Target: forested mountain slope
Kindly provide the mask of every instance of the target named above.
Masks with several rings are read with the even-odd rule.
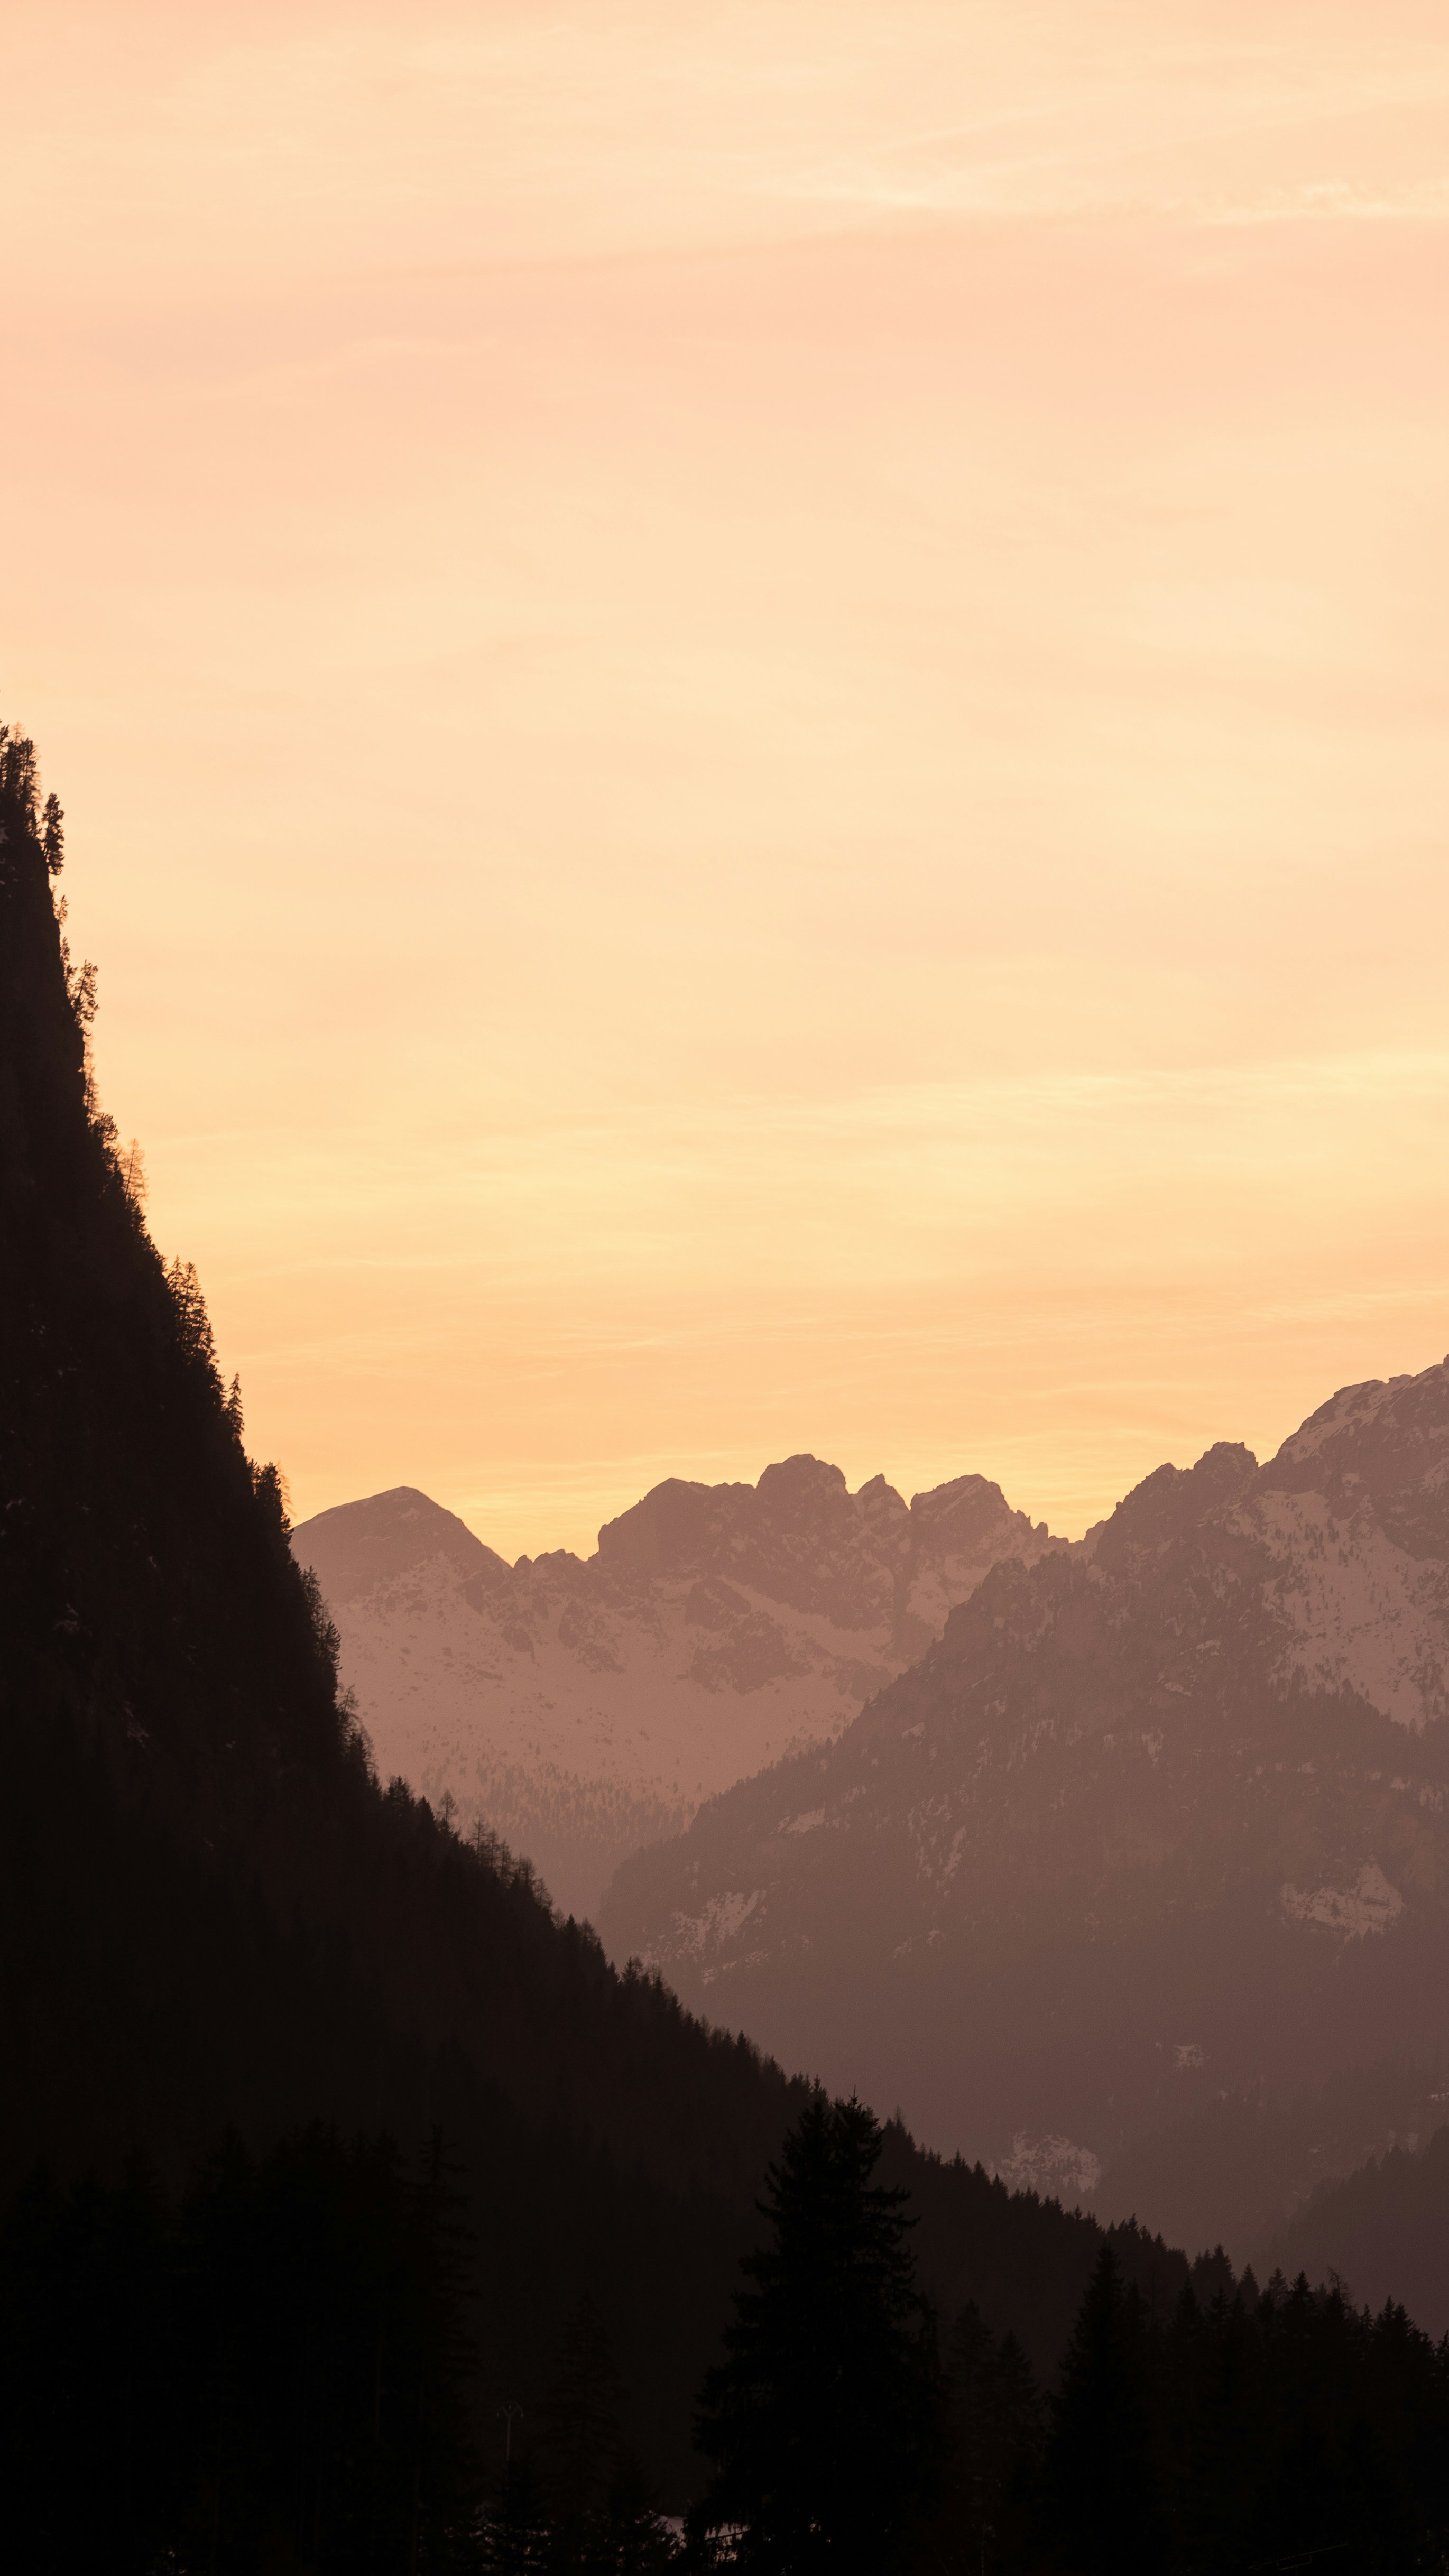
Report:
[[[592,1915],[615,1866],[632,1851],[686,1825],[701,1801],[784,1753],[835,1736],[866,1700],[937,1637],[951,1608],[1005,1555],[1031,1562],[1066,1545],[1009,1507],[997,1486],[970,1474],[906,1502],[878,1475],[852,1495],[839,1468],[803,1455],[767,1467],[755,1486],[666,1481],[601,1530],[593,1558],[555,1550],[510,1566],[426,1496],[406,1487],[325,1511],[292,1533],[297,1560],[315,1571],[343,1642],[341,1666],[385,1771],[436,1802],[446,1793],[465,1825],[480,1816],[533,1859],[564,1910]]]
[[[753,2232],[758,2180],[800,2093],[748,2046],[691,2021],[656,1980],[614,1973],[591,1934],[555,1918],[530,1877],[485,1840],[472,1849],[404,1789],[380,1789],[335,1685],[335,1638],[290,1551],[276,1474],[247,1461],[238,1403],[225,1397],[195,1276],[163,1266],[146,1233],[133,1164],[96,1104],[85,1061],[94,973],[69,967],[52,901],[60,821],[41,828],[29,745],[0,741],[0,1866],[0,2008],[7,2041],[0,2184],[9,2191],[43,2154],[63,2178],[92,2163],[113,2175],[137,2147],[172,2181],[230,2125],[259,2150],[304,2120],[394,2134],[409,2157],[440,2123],[473,2214],[478,2419],[493,2439],[498,2402],[529,2395],[583,2287],[611,2320],[647,2465],[677,2495],[690,2481],[690,2402],[726,2314],[736,2256]],[[1064,2336],[1098,2243],[1096,2228],[923,2155],[894,2131],[890,2166],[918,2195],[923,2274],[948,2311],[970,2294],[1049,2362]],[[1125,2233],[1126,2265],[1168,2283],[1184,2278],[1183,2259]]]
[[[1376,2055],[1336,2066],[1312,2082],[1293,2070],[1214,2090],[1158,2127],[1147,2129],[1113,2159],[1089,2203],[1097,2212],[1129,2209],[1152,2214],[1153,2224],[1172,2240],[1182,2234],[1222,2243],[1263,2277],[1263,2247],[1275,2242],[1332,2177],[1346,2177],[1401,2146],[1413,2154],[1443,2125],[1449,2103],[1449,2049],[1441,2035],[1439,2059]],[[1429,2315],[1419,2279],[1405,2272],[1401,2293],[1417,2317]]]
[[[868,1705],[837,1745],[779,1765],[704,1808],[688,1834],[625,1865],[600,1917],[610,1948],[660,1965],[684,1995],[728,2016],[789,2057],[808,2040],[829,2081],[897,2102],[929,2134],[1028,2170],[1053,2158],[1083,2189],[1155,2126],[1256,2082],[1318,2084],[1331,2069],[1390,2057],[1435,2062],[1445,2039],[1449,1924],[1449,1363],[1408,1378],[1341,1390],[1261,1469],[1245,1448],[1218,1446],[1187,1472],[1164,1466],[1133,1493],[1081,1552],[993,1569],[924,1658]]]
[[[1449,2334],[1449,2125],[1440,2124],[1428,2139],[1404,2139],[1342,2179],[1325,2183],[1287,2227],[1277,2232],[1264,2246],[1259,2260],[1266,2271],[1278,2265],[1289,2275],[1304,2271],[1312,2281],[1341,2278],[1355,2299],[1378,2307],[1402,2285],[1413,2296],[1415,2320],[1437,2338]]]

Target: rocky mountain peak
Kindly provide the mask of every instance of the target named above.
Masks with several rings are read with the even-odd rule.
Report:
[[[713,1535],[735,1500],[749,1495],[754,1490],[743,1484],[711,1487],[699,1482],[670,1477],[651,1489],[640,1501],[600,1528],[597,1541],[599,1561],[613,1570],[657,1576],[691,1570],[710,1547]]]
[[[507,1568],[451,1515],[407,1487],[320,1515],[294,1533],[297,1555],[313,1566],[343,1637],[343,1675],[357,1693],[382,1766],[486,1819],[532,1855],[563,1902],[587,1911],[623,1853],[676,1827],[707,1797],[794,1745],[832,1740],[870,1696],[926,1646],[999,1557],[1064,1549],[980,1475],[964,1475],[911,1505],[879,1474],[852,1493],[840,1467],[803,1452],[766,1466],[755,1484],[666,1479],[601,1529],[594,1558],[550,1551]]]
[[[898,1548],[909,1544],[910,1514],[903,1497],[880,1473],[861,1486],[853,1499],[861,1520],[871,1526],[882,1539],[889,1538]]]
[[[1337,1516],[1371,1514],[1395,1545],[1417,1559],[1449,1556],[1449,1359],[1419,1373],[1342,1388],[1292,1435],[1261,1473],[1263,1493],[1320,1494]]]
[[[1035,1554],[1048,1535],[1008,1508],[996,1487],[979,1477],[960,1478],[934,1495],[918,1496],[912,1509],[881,1474],[851,1493],[841,1468],[804,1452],[766,1466],[756,1484],[707,1485],[669,1478],[599,1532],[599,1575],[722,1579],[798,1612],[823,1616],[848,1633],[884,1626],[893,1633],[907,1616],[912,1572],[936,1567],[947,1555],[976,1554],[976,1572],[1008,1543]],[[938,1623],[928,1615],[909,1632],[924,1639]],[[959,1598],[961,1581],[948,1587]]]
[[[1030,1534],[1045,1540],[1048,1534],[1045,1522],[1033,1527],[1025,1513],[1013,1512],[999,1486],[979,1474],[965,1474],[929,1491],[913,1494],[909,1509],[916,1531],[928,1534],[929,1542],[956,1549],[996,1535],[1006,1522],[1018,1527],[1024,1538]]]
[[[305,1525],[308,1539],[307,1558],[333,1608],[362,1596],[379,1582],[440,1558],[464,1577],[496,1582],[509,1574],[505,1561],[480,1541],[462,1520],[416,1489],[404,1486],[319,1513]]]
[[[847,1481],[841,1468],[806,1453],[798,1453],[764,1468],[755,1489],[763,1504],[778,1516],[812,1509],[831,1500],[848,1498]]]
[[[1126,1496],[1099,1532],[1094,1556],[1100,1568],[1126,1571],[1141,1553],[1157,1552],[1189,1536],[1212,1517],[1247,1493],[1257,1473],[1257,1459],[1242,1443],[1216,1443],[1187,1470],[1164,1463]]]

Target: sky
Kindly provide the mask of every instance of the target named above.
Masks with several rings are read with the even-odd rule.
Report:
[[[914,1491],[971,1470],[1073,1535],[1153,1467],[1227,1437],[1267,1453],[1339,1384],[1423,1368],[1449,1350],[1449,332],[1449,31],[1441,6],[1261,0],[638,0],[487,5],[0,0],[7,96],[0,714],[30,730],[67,815],[70,939],[100,965],[97,1065],[105,1105],[145,1150],[156,1239],[197,1264],[254,1451],[285,1466],[297,1516],[402,1482],[423,1487],[507,1555],[575,1546],[662,1476],[745,1477],[800,1449]]]

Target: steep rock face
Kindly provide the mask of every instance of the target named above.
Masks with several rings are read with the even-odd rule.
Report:
[[[966,1475],[907,1503],[879,1476],[851,1494],[839,1468],[802,1455],[768,1467],[754,1486],[666,1481],[601,1530],[594,1558],[553,1551],[510,1567],[429,1498],[406,1487],[317,1515],[293,1534],[297,1557],[315,1571],[342,1638],[342,1666],[385,1775],[400,1774],[434,1801],[449,1793],[464,1819],[481,1818],[532,1857],[564,1910],[591,1914],[613,1869],[632,1850],[683,1828],[701,1801],[790,1750],[835,1737],[863,1703],[926,1647],[991,1566],[1009,1555],[1027,1564],[1063,1548],[981,1476]]]
[[[997,2159],[1013,2176],[1051,2159],[1084,2191],[1148,2129],[1225,2090],[1438,2047],[1449,1919],[1449,1362],[1414,1377],[1340,1391],[1261,1469],[1243,1447],[1219,1445],[1189,1470],[1158,1469],[1079,1550],[997,1567],[949,1617],[941,1641],[865,1708],[837,1745],[794,1756],[704,1807],[688,1833],[624,1865],[600,1922],[615,1955],[635,1952],[776,2047],[809,2047],[831,2079],[895,2101],[940,2141]]]

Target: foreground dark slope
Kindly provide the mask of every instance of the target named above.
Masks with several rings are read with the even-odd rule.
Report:
[[[1445,2036],[1449,1922],[1449,1364],[1411,1378],[1342,1391],[1261,1469],[1244,1448],[1216,1447],[1190,1471],[1161,1468],[1072,1556],[994,1568],[925,1658],[869,1704],[835,1747],[779,1765],[704,1808],[687,1835],[639,1856],[620,1872],[600,1920],[615,1956],[638,1952],[694,1997],[789,2057],[807,2033],[828,2080],[903,2103],[912,2122],[985,2155],[1008,2155],[1013,2134],[1073,2140],[1081,2180],[1188,2112],[1258,2083],[1318,2086],[1335,2067],[1438,2058]],[[1210,2175],[1207,2196],[1173,2218],[1216,2233]]]
[[[230,2123],[260,2146],[303,2119],[389,2127],[410,2150],[436,2120],[468,2173],[478,2251],[482,2421],[503,2395],[529,2395],[566,2314],[587,2285],[613,2323],[647,2456],[675,2493],[689,2478],[689,2403],[723,2320],[762,2171],[800,2094],[747,2046],[692,2022],[656,1980],[614,1974],[590,1933],[555,1919],[528,1872],[464,1845],[405,1791],[381,1792],[335,1690],[334,1645],[289,1551],[276,1476],[250,1467],[219,1382],[195,1282],[163,1272],[87,1083],[84,982],[66,977],[25,758],[10,744],[0,766],[0,1394],[0,1995],[7,2055],[0,2180],[10,2187],[41,2154],[67,2172],[142,2148],[175,2176]],[[948,2311],[971,2295],[1051,2364],[1100,2241],[1094,2227],[926,2157],[893,2130],[889,2165],[918,2192],[922,2272]],[[1185,2277],[1182,2259],[1125,2233],[1125,2267],[1165,2288]]]
[[[8,2020],[34,2076],[13,2098],[4,2146],[11,2163],[51,2137],[104,2149],[143,2131],[167,2154],[184,2154],[241,2103],[270,2119],[306,2098],[355,2116],[427,2116],[433,2059],[466,2030],[532,2117],[584,2119],[656,2171],[678,2162],[704,2182],[742,2188],[784,2116],[784,2085],[684,2023],[667,1998],[620,1983],[585,1936],[558,1929],[525,1880],[481,1865],[407,1798],[378,1796],[361,1743],[337,1703],[331,1642],[289,1554],[275,1476],[252,1471],[224,1405],[195,1292],[169,1281],[123,1186],[106,1126],[87,1114],[81,1030],[69,1004],[44,875],[13,824],[4,843],[0,967],[0,1321],[5,1359],[0,1607],[5,1643]]]

